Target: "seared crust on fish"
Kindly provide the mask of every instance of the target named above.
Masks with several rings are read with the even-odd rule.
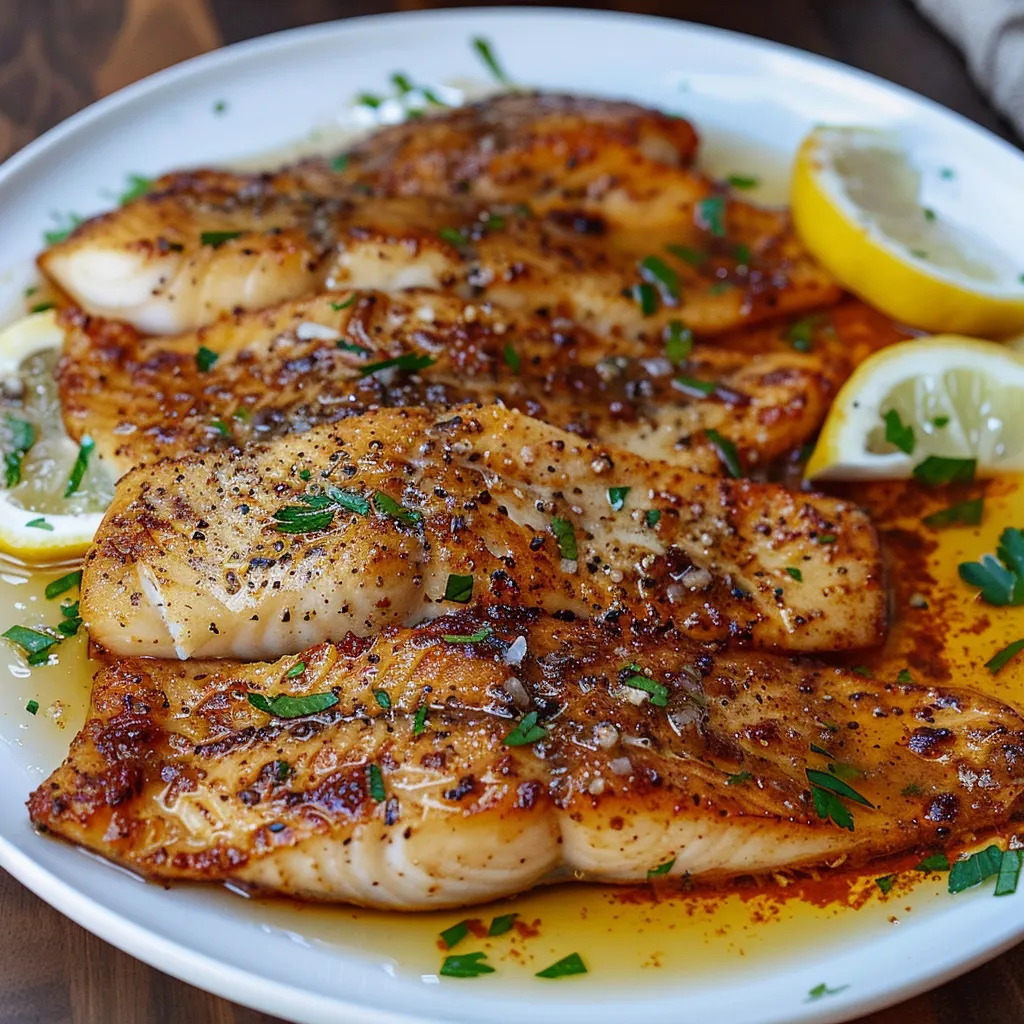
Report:
[[[376,638],[349,637],[267,665],[126,659],[98,673],[89,718],[64,765],[33,793],[29,806],[34,823],[155,879],[230,880],[300,897],[412,910],[462,905],[507,895],[548,880],[643,882],[660,865],[668,876],[715,880],[784,869],[862,864],[874,857],[957,840],[1005,823],[1021,799],[1024,722],[1009,706],[971,691],[878,681],[803,660],[716,649],[672,632],[644,633],[497,610],[485,617],[460,612],[412,630],[388,627]],[[819,816],[814,790],[820,778],[847,779],[859,798],[841,798],[851,831]],[[282,694],[297,700],[283,718],[258,708]],[[305,714],[300,702],[311,697],[330,706]]]
[[[452,406],[497,401],[579,435],[621,447],[645,457],[715,473],[727,471],[706,431],[710,429],[736,446],[743,466],[755,470],[806,443],[819,427],[850,366],[841,341],[801,353],[782,343],[756,354],[712,344],[697,344],[684,359],[668,359],[668,339],[601,338],[580,327],[434,293],[415,292],[398,295],[382,293],[330,293],[251,313],[235,313],[193,333],[169,339],[142,337],[130,326],[66,310],[62,317],[67,341],[57,375],[66,430],[76,440],[87,434],[97,442],[99,453],[118,475],[143,462],[267,439],[387,406]],[[366,368],[415,355],[434,361],[412,373],[399,367],[365,374]]]
[[[851,649],[878,643],[885,634],[886,606],[878,541],[867,515],[850,503],[741,479],[719,479],[591,443],[498,405],[440,417],[422,409],[381,410],[273,442],[140,466],[122,479],[85,562],[80,611],[94,641],[116,653],[175,657],[274,657],[347,632],[373,633],[391,623],[412,624],[452,609],[449,575],[472,577],[472,601],[482,605],[519,605],[590,617],[622,614],[675,623],[694,635],[741,640],[796,651]],[[611,488],[630,488],[619,503]]]

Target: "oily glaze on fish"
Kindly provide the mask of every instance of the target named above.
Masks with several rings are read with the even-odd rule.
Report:
[[[695,635],[734,638],[786,650],[835,650],[873,645],[885,636],[885,596],[877,537],[866,515],[848,502],[740,479],[722,479],[658,463],[579,439],[514,411],[491,405],[440,418],[423,409],[382,410],[261,445],[143,465],[123,477],[84,564],[80,611],[93,640],[115,653],[176,657],[226,656],[274,657],[347,632],[373,633],[389,623],[411,624],[452,609],[452,601],[533,607],[585,616],[629,615],[673,622]],[[451,575],[472,580],[471,592],[453,599]]]
[[[418,286],[499,302],[511,308],[567,317],[607,335],[656,336],[670,320],[682,318],[698,334],[713,334],[773,316],[827,305],[839,298],[836,286],[795,240],[785,215],[722,199],[712,231],[689,208],[661,227],[633,235],[610,232],[599,222],[537,217],[520,207],[490,207],[468,200],[414,197],[307,200],[276,196],[252,199],[245,194],[210,188],[196,193],[154,193],[88,222],[39,258],[42,271],[88,313],[127,321],[148,334],[193,330],[234,309],[257,309],[327,287],[397,291]],[[654,255],[669,269],[673,295],[644,281],[640,262]],[[651,307],[639,298],[641,285],[650,291]],[[680,246],[688,260],[668,251],[665,246]]]
[[[485,618],[463,613],[411,630],[387,628],[381,636],[324,644],[273,664],[183,663],[128,658],[98,674],[88,720],[66,761],[28,801],[34,823],[151,878],[242,882],[270,892],[407,910],[457,906],[505,896],[551,880],[645,881],[656,867],[668,876],[715,880],[792,868],[863,864],[873,857],[955,842],[1006,822],[1020,802],[1024,722],[1010,707],[969,690],[885,682],[802,660],[716,649],[672,633],[632,635],[624,629],[497,612]],[[289,720],[258,709],[248,697],[317,698],[330,707]],[[815,808],[822,779],[848,779],[862,802],[844,796],[830,821]]]
[[[433,293],[330,293],[252,313],[236,313],[194,333],[169,339],[141,337],[132,327],[70,311],[62,315],[67,341],[57,375],[66,430],[76,440],[87,434],[97,442],[99,455],[119,475],[141,462],[267,439],[385,406],[442,406],[498,401],[577,434],[624,448],[642,456],[715,473],[725,472],[719,451],[706,437],[710,428],[735,445],[743,465],[755,469],[806,443],[820,426],[829,404],[851,367],[841,339],[821,341],[812,352],[797,352],[791,344],[766,341],[767,352],[754,354],[716,344],[699,344],[674,362],[666,353],[691,344],[684,332],[650,341],[596,337],[583,328]],[[413,373],[399,369],[364,374],[365,368],[416,354],[435,361]]]

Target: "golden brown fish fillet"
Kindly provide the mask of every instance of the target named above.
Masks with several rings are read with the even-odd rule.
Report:
[[[716,880],[785,869],[862,864],[872,858],[932,845],[946,847],[1007,822],[1021,799],[1024,722],[1012,708],[970,690],[884,682],[798,659],[717,650],[673,633],[646,635],[507,612],[484,618],[459,613],[413,630],[387,629],[381,636],[320,645],[274,664],[188,663],[129,658],[99,672],[88,720],[65,762],[30,798],[33,822],[150,878],[241,882],[274,893],[408,910],[464,905],[508,895],[551,880],[643,881],[659,866],[668,877]],[[294,702],[269,715],[258,705],[283,695]],[[855,796],[830,793],[846,779]]]
[[[518,207],[486,207],[466,199],[355,197],[309,201],[284,197],[250,198],[243,187],[238,193],[210,189],[197,193],[154,193],[86,223],[39,258],[41,270],[88,313],[127,321],[146,333],[173,333],[198,328],[228,311],[261,308],[326,287],[397,291],[417,286],[500,302],[511,308],[571,319],[604,334],[654,337],[672,320],[682,320],[698,334],[714,334],[769,317],[828,305],[840,296],[836,286],[795,240],[786,215],[719,198],[713,229],[690,207],[656,229],[611,233],[601,222],[539,218]],[[667,284],[653,285],[641,263],[653,257]]]
[[[439,418],[426,409],[381,410],[272,442],[145,465],[123,477],[84,564],[80,611],[93,640],[115,653],[175,657],[275,657],[348,632],[372,633],[391,623],[412,624],[452,609],[452,600],[533,607],[585,616],[627,615],[674,622],[694,635],[748,639],[761,646],[795,651],[848,649],[877,644],[885,633],[886,604],[877,537],[866,515],[850,503],[745,480],[715,478],[591,443],[498,405]]]
[[[92,436],[104,461],[119,475],[141,462],[271,438],[384,406],[431,405],[498,401],[578,434],[620,446],[643,456],[713,472],[724,472],[720,455],[705,433],[710,428],[737,446],[742,464],[755,469],[804,444],[820,426],[831,400],[851,368],[841,342],[820,344],[809,353],[767,340],[769,351],[757,354],[700,343],[683,360],[668,360],[673,338],[648,341],[597,337],[582,328],[435,293],[329,293],[253,313],[235,313],[193,333],[171,339],[142,337],[132,327],[67,310],[62,316],[67,345],[57,373],[65,424],[72,437]],[[435,361],[417,371],[362,372],[382,361],[419,355]],[[681,333],[673,343],[678,347],[688,341]]]

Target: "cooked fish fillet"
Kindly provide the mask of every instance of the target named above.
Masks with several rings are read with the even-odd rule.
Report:
[[[643,882],[656,867],[670,877],[720,879],[790,868],[846,865],[933,844],[945,846],[1007,822],[1021,799],[1024,722],[1015,710],[971,690],[880,682],[806,661],[733,650],[724,654],[673,632],[631,636],[625,630],[496,611],[491,617],[447,616],[423,627],[317,646],[274,664],[186,663],[131,658],[98,674],[89,717],[66,762],[31,796],[29,807],[34,823],[152,878],[239,881],[270,892],[407,910],[457,906],[509,895],[548,880]],[[820,818],[815,804],[843,779],[866,803],[838,795]],[[258,709],[259,702],[284,695],[301,703],[277,711],[301,716],[290,720]],[[315,714],[302,701],[313,696],[321,703]]]
[[[195,193],[154,193],[80,226],[68,239],[46,251],[39,260],[42,271],[88,313],[127,321],[146,333],[173,333],[195,329],[235,309],[257,309],[325,287],[396,291],[419,286],[570,318],[601,332],[655,337],[671,321],[681,319],[698,334],[713,334],[768,317],[825,305],[838,299],[838,288],[796,241],[785,214],[759,210],[737,201],[725,202],[717,216],[715,234],[690,207],[660,227],[632,234],[609,232],[601,221],[541,219],[520,208],[488,208],[467,200],[416,197],[303,200],[274,196],[257,198],[212,187]],[[645,281],[641,262],[654,255],[668,271],[672,294]]]
[[[173,333],[198,328],[223,312],[264,307],[324,285],[395,290],[416,286],[478,294],[522,308],[557,311],[604,332],[652,333],[683,309],[686,322],[697,333],[714,333],[780,313],[825,305],[839,298],[835,284],[798,244],[784,212],[756,209],[690,168],[697,140],[688,122],[633,105],[561,96],[504,96],[426,120],[383,130],[355,148],[342,162],[311,161],[268,175],[193,169],[164,176],[152,194],[86,223],[39,259],[42,270],[88,312],[127,321],[147,333]],[[639,297],[639,285],[661,292],[660,309],[645,315]],[[668,272],[638,265],[654,256]]]
[[[261,445],[143,465],[122,478],[84,564],[80,610],[93,640],[114,653],[175,657],[275,657],[348,632],[372,633],[391,623],[411,624],[452,609],[452,589],[485,605],[538,606],[555,613],[668,619],[697,636],[732,637],[789,650],[832,650],[874,645],[885,633],[885,597],[877,538],[867,515],[847,502],[744,480],[714,478],[590,443],[513,411],[490,405],[441,419],[425,409],[382,410]]]
[[[104,460],[120,475],[141,462],[269,438],[385,406],[426,405],[500,401],[572,432],[626,448],[637,454],[711,472],[723,472],[721,457],[705,433],[711,428],[736,445],[744,465],[757,468],[805,443],[816,432],[851,365],[840,339],[803,353],[768,339],[762,354],[698,343],[686,359],[674,363],[666,357],[666,342],[596,337],[583,328],[434,293],[330,293],[253,313],[233,313],[194,333],[169,339],[142,337],[130,326],[67,310],[63,316],[67,345],[57,373],[65,424],[72,437],[92,436]],[[436,361],[418,372],[360,373],[381,361],[423,354]],[[203,349],[218,357],[212,367],[196,361]]]

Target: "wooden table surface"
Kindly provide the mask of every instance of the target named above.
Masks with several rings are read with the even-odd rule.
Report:
[[[0,160],[93,100],[158,69],[224,44],[287,28],[361,14],[437,6],[460,6],[424,0],[103,0],[0,0]],[[0,1024],[150,1024],[269,1024],[271,1017],[221,1000],[175,980],[123,954],[61,916],[0,871]],[[827,55],[925,94],[1008,138],[1012,135],[971,82],[958,55],[904,0],[622,0],[607,4],[580,4],[683,18],[749,33]],[[927,995],[865,1019],[861,1024],[1007,1024],[1024,1020],[1024,950],[1023,946]]]

